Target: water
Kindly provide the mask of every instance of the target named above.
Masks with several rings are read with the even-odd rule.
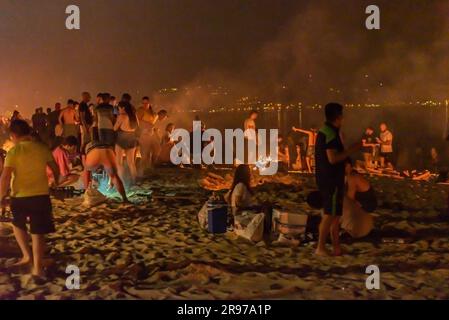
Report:
[[[394,133],[394,145],[396,160],[401,167],[413,167],[417,156],[427,158],[431,147],[436,147],[442,157],[449,159],[449,145],[445,142],[446,132],[446,115],[444,106],[431,106],[407,105],[403,106],[369,107],[345,107],[345,119],[343,131],[344,139],[347,145],[361,139],[366,127],[371,126],[379,133],[379,126],[381,122],[386,122],[389,128]],[[321,127],[324,120],[324,109],[303,107],[301,114],[298,107],[286,110],[260,111],[257,126],[264,129],[276,128],[285,136],[290,133],[292,126],[299,126],[301,121],[303,128]],[[243,127],[243,122],[247,118],[249,111],[235,111],[233,112],[223,112],[211,113],[207,112],[191,113],[185,113],[176,123],[177,127],[191,128],[193,119],[197,116],[206,123],[207,128],[215,128],[220,130]],[[296,133],[292,135],[296,141],[300,141],[302,135]]]

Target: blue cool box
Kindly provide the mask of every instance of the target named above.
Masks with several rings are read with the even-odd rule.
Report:
[[[208,232],[216,234],[221,234],[226,233],[227,229],[227,225],[228,205],[222,202],[209,202],[207,206],[208,214]]]

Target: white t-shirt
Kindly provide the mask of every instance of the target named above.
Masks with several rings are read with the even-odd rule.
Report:
[[[252,200],[252,196],[245,184],[241,183],[237,184],[232,193],[231,200],[231,206],[234,208],[239,207],[241,208],[250,207],[253,205]],[[238,201],[237,203],[237,199],[239,199]]]
[[[381,147],[381,152],[384,153],[392,153],[393,151],[393,144],[392,146],[393,137],[392,133],[388,130],[384,131],[386,132],[381,132],[380,135],[380,140],[383,142],[391,141],[391,144],[387,145],[388,144],[382,144]]]

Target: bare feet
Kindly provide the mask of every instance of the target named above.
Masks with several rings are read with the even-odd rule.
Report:
[[[32,275],[36,277],[43,278],[45,278],[45,273],[43,268],[40,268],[38,269],[34,267],[32,269]]]
[[[27,266],[31,266],[31,258],[25,258],[25,257],[21,259],[21,260],[14,264],[9,267],[13,268],[18,268]]]

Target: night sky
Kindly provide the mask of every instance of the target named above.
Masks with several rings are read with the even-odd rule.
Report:
[[[32,103],[51,104],[68,96],[78,95],[83,90],[97,91],[106,90],[119,93],[125,91],[144,93],[148,95],[153,91],[163,87],[179,86],[193,78],[203,70],[221,68],[231,71],[239,69],[259,46],[277,35],[280,27],[296,13],[298,3],[294,1],[264,0],[232,0],[220,1],[198,0],[78,0],[74,1],[52,0],[0,0],[0,43],[1,53],[0,68],[1,72],[0,83],[1,88],[0,105],[3,109],[14,104],[30,107]],[[79,5],[81,12],[81,31],[70,31],[65,28],[65,7],[71,4]]]
[[[449,47],[448,1],[423,1],[417,0],[377,1],[382,10],[382,30],[370,33],[364,28],[366,7],[371,1],[347,0],[313,1],[301,0],[145,0],[0,0],[0,108],[2,113],[18,104],[27,114],[37,106],[48,106],[71,97],[78,99],[80,92],[87,90],[91,92],[108,91],[116,95],[127,91],[138,97],[149,95],[161,88],[186,86],[200,76],[207,83],[209,75],[220,84],[234,85],[253,94],[266,93],[275,98],[280,97],[279,86],[284,85],[290,90],[282,95],[295,99],[318,99],[324,96],[340,100],[385,98],[403,99],[412,93],[424,98],[433,95],[443,99],[449,84],[447,72]],[[71,4],[79,5],[81,12],[81,31],[70,31],[65,28],[65,7]],[[327,90],[331,87],[337,88],[340,96],[333,97]],[[369,97],[361,94],[366,86],[374,93]]]

